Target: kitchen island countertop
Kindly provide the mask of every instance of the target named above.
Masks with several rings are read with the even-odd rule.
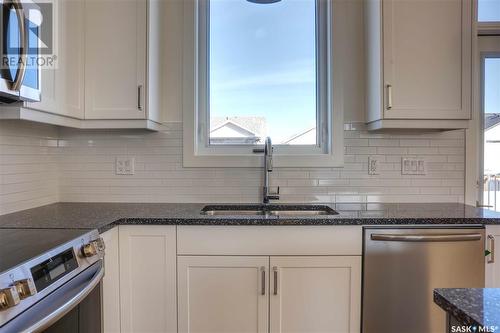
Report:
[[[199,203],[56,203],[0,216],[0,228],[43,228],[66,229],[91,229],[96,228],[102,232],[109,229],[118,224],[167,225],[340,225],[477,225],[500,224],[500,213],[457,203],[418,203],[386,204],[374,203],[352,204],[344,203],[327,205],[338,211],[339,215],[329,216],[254,216],[250,215],[210,216],[201,214],[201,209],[207,204]]]
[[[482,327],[483,332],[494,332],[499,330],[500,324],[500,289],[496,288],[443,288],[434,290],[434,302],[455,319],[454,325],[458,325],[471,326],[472,332],[480,332],[479,327]],[[488,330],[484,331],[485,327]]]

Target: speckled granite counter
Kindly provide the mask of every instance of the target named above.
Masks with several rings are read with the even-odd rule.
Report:
[[[437,304],[451,316],[455,319],[455,325],[477,326],[473,332],[479,331],[478,326],[494,328],[486,332],[498,331],[500,324],[500,289],[490,288],[464,288],[460,289],[444,288],[444,289],[434,289],[434,302]]]
[[[500,224],[500,214],[490,211],[461,204],[334,204],[328,205],[338,211],[339,215],[331,216],[288,217],[245,216],[210,216],[199,214],[205,204],[145,203],[57,203],[49,205],[0,216],[0,228],[58,228],[65,229],[69,228],[82,229],[97,228],[101,231],[106,230],[117,224],[147,224],[210,225],[411,225],[434,224]]]

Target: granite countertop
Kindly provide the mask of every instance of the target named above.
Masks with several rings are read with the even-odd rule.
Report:
[[[97,228],[102,232],[117,224],[186,225],[412,225],[435,224],[500,224],[500,213],[455,203],[428,204],[329,204],[330,207],[338,211],[339,215],[329,216],[280,217],[274,216],[254,216],[250,215],[212,216],[199,214],[206,204],[197,203],[56,203],[40,207],[0,216],[0,228],[32,228],[89,229]]]
[[[452,288],[434,289],[434,302],[456,319],[459,324],[473,326],[491,327],[496,327],[495,332],[500,326],[500,289],[496,288],[462,288],[456,289]]]

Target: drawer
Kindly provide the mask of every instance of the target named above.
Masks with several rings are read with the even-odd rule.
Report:
[[[362,226],[357,226],[177,226],[177,237],[178,255],[362,255]]]

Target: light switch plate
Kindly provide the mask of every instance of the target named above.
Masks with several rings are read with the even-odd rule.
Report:
[[[115,174],[118,175],[134,175],[135,171],[135,159],[134,157],[126,156],[118,156],[116,157],[115,170]]]
[[[371,175],[378,175],[379,173],[379,159],[375,157],[369,157],[368,162],[368,174]]]
[[[414,158],[404,157],[402,158],[401,169],[402,175],[425,175],[427,170],[426,167],[426,163],[424,159],[420,158]]]

